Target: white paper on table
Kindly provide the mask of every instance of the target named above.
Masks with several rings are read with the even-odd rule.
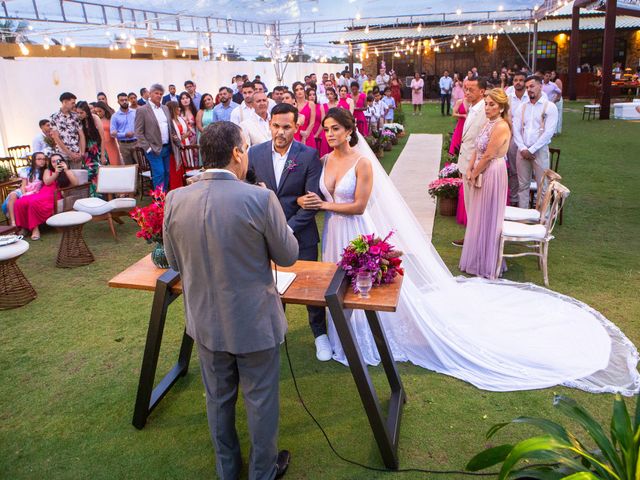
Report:
[[[272,270],[273,277],[275,282],[276,280],[276,285],[278,292],[280,295],[284,294],[296,277],[296,273],[292,272],[288,272],[278,271],[276,276],[276,271]]]

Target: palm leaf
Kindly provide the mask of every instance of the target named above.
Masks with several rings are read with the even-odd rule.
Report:
[[[469,471],[478,471],[495,465],[505,460],[505,459],[513,448],[513,445],[506,444],[487,449],[474,456],[466,465],[465,469]]]
[[[490,428],[486,435],[487,440],[493,436],[493,435],[506,426],[515,423],[529,424],[537,427],[546,433],[559,438],[568,443],[572,442],[570,436],[565,428],[561,425],[555,422],[546,419],[534,417],[519,417],[509,422],[497,424]]]
[[[595,476],[593,473],[589,472],[577,472],[579,473],[575,473],[568,476],[562,477],[562,480],[599,480],[599,477]]]
[[[508,476],[509,480],[524,479],[549,480],[562,480],[565,476],[565,474],[551,467],[533,467],[515,471]]]

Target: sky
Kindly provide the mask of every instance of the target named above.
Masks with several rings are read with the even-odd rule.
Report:
[[[284,22],[304,22],[322,20],[341,20],[334,22],[317,24],[316,30],[334,31],[341,30],[353,19],[362,18],[362,22],[375,24],[375,17],[405,15],[424,15],[455,12],[458,8],[465,12],[485,10],[532,8],[537,0],[490,0],[481,3],[469,0],[406,0],[396,3],[386,0],[145,0],[107,1],[90,0],[97,4],[153,9],[179,14],[187,14],[228,18],[235,20],[249,20],[270,23],[277,20]],[[135,31],[119,28],[95,27],[83,30],[58,24],[33,22],[28,39],[35,43],[42,43],[46,36],[62,42],[70,42],[77,45],[100,44],[108,45],[116,37],[123,35],[141,37],[146,36],[144,31]],[[262,35],[243,36],[225,35],[214,35],[213,42],[214,52],[222,52],[226,46],[233,45],[248,59],[260,55],[270,56]],[[301,27],[305,52],[316,56],[330,56],[344,54],[346,47],[330,44],[330,40],[339,40],[340,33],[322,35],[312,34],[313,25],[307,23]],[[32,0],[6,0],[9,15],[29,16],[33,13]],[[196,35],[169,34],[156,32],[155,36],[179,41],[182,48],[193,47],[198,43]],[[51,18],[59,11],[59,0],[36,0],[41,14]],[[65,2],[68,16],[72,16],[74,11],[79,15],[79,7],[71,2]],[[298,28],[295,24],[285,28],[293,34]],[[96,7],[95,15],[101,14]],[[113,10],[115,22],[116,11]],[[291,36],[289,42],[295,40]]]

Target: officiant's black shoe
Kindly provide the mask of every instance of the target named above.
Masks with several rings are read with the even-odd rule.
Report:
[[[277,468],[276,479],[282,478],[285,474],[288,468],[291,458],[290,452],[286,450],[283,450],[278,453],[277,462]]]
[[[452,241],[452,244],[455,246],[462,247],[464,243],[464,239],[459,239],[461,240],[456,240]]]

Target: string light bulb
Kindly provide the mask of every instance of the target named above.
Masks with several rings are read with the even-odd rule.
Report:
[[[23,55],[29,55],[30,51],[29,50],[23,42],[20,42],[19,45],[20,50]]]
[[[456,13],[459,17],[462,13],[462,11],[459,7],[456,11]]]
[[[365,28],[364,32],[365,34],[369,34],[369,26],[368,24]]]

